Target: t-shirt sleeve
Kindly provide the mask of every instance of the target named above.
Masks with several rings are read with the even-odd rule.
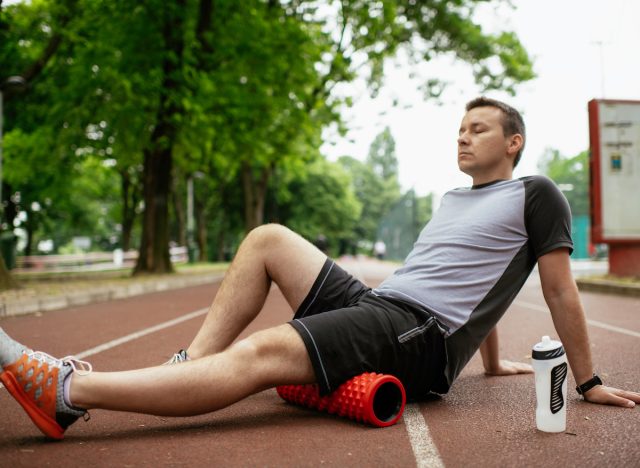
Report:
[[[571,235],[571,211],[567,200],[555,184],[549,178],[542,176],[534,176],[524,179],[525,189],[525,224],[535,256],[538,258],[558,248],[568,248],[570,252],[574,251]]]

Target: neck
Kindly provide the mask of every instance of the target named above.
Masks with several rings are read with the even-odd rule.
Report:
[[[503,168],[505,169],[487,172],[479,174],[471,174],[473,181],[473,185],[480,185],[488,183],[497,180],[509,180],[513,178],[513,168]]]

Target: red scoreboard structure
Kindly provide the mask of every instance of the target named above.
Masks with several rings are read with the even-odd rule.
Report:
[[[618,100],[594,100],[588,102],[590,136],[590,175],[591,235],[593,243],[605,243],[609,245],[609,274],[620,276],[640,276],[640,101]]]

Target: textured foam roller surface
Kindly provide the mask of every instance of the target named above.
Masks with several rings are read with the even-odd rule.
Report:
[[[378,427],[386,427],[395,424],[402,415],[406,401],[406,394],[402,384],[395,376],[373,373],[364,373],[347,381],[330,394],[320,397],[317,385],[289,385],[276,387],[278,394],[286,401],[306,407],[348,418]]]

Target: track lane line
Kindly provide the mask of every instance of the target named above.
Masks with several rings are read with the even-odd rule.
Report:
[[[113,348],[155,332],[168,328],[200,316],[206,314],[209,309],[208,307],[206,308],[200,309],[171,320],[141,330],[111,341],[102,344],[93,348],[81,352],[75,355],[76,358],[81,359],[88,357]]]
[[[591,326],[638,338],[640,338],[640,332],[638,332],[621,327],[614,326],[606,323],[591,319],[586,318],[586,322]],[[522,301],[514,301],[514,305],[519,306],[533,310],[541,312],[550,313],[548,307]]]
[[[204,308],[186,314],[177,318],[149,327],[119,338],[110,341],[89,349],[73,355],[78,359],[82,359],[116,347],[147,335],[176,325],[200,316],[206,314],[209,308]],[[0,384],[0,388],[4,388],[2,384]]]
[[[418,404],[409,404],[405,406],[403,418],[415,459],[417,468],[445,468],[439,453],[430,435],[427,423],[421,413]]]

